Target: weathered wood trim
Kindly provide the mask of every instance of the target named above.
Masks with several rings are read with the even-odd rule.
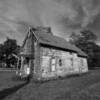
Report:
[[[31,30],[37,41],[39,40],[37,36],[36,36],[34,31],[31,29]]]

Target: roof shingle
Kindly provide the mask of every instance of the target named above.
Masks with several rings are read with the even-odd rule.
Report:
[[[58,37],[51,34],[49,34],[43,31],[36,30],[34,31],[33,32],[38,39],[38,42],[41,44],[43,44],[55,47],[68,50],[72,51],[77,52],[79,56],[87,57],[87,55],[81,50],[75,46],[66,41],[64,38]]]

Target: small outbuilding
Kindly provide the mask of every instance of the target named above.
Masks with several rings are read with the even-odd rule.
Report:
[[[20,64],[19,71],[20,71],[20,75],[24,76],[31,75],[33,78],[38,79],[47,79],[59,77],[63,77],[67,75],[73,74],[84,73],[88,71],[87,59],[87,55],[78,48],[76,46],[72,45],[69,43],[64,39],[60,37],[54,36],[52,33],[50,28],[45,28],[40,27],[36,28],[30,28],[26,37],[23,43],[22,49],[19,55],[20,57],[20,61],[19,59]]]

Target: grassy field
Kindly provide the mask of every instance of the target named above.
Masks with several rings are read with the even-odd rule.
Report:
[[[16,91],[20,88],[24,86],[23,85],[25,84],[25,81],[23,81],[17,80],[16,76],[15,71],[8,70],[2,71],[4,70],[0,70],[0,100],[1,100],[10,94],[14,93]]]
[[[54,80],[43,83],[32,83],[26,84],[25,81],[18,81],[13,79],[14,75],[15,77],[15,72],[0,72],[0,100],[100,100],[100,70],[93,70],[88,73],[83,75],[71,77],[68,77],[64,79]]]
[[[17,79],[15,79],[15,74],[16,76],[15,72],[16,73],[15,71],[0,71],[0,91],[1,91],[8,88],[16,86],[23,83],[23,81],[17,81]]]

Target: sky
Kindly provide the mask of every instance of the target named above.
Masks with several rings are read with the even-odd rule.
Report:
[[[98,39],[98,43],[100,43],[100,20],[100,0],[0,0],[0,43],[2,43],[8,37],[12,38],[17,39],[18,43],[19,44],[21,45],[26,35],[28,30],[28,26],[36,26],[51,27],[53,32],[55,35],[63,37],[67,39],[73,31],[74,32],[78,33],[81,29],[86,28],[90,29],[91,30],[97,35]]]

